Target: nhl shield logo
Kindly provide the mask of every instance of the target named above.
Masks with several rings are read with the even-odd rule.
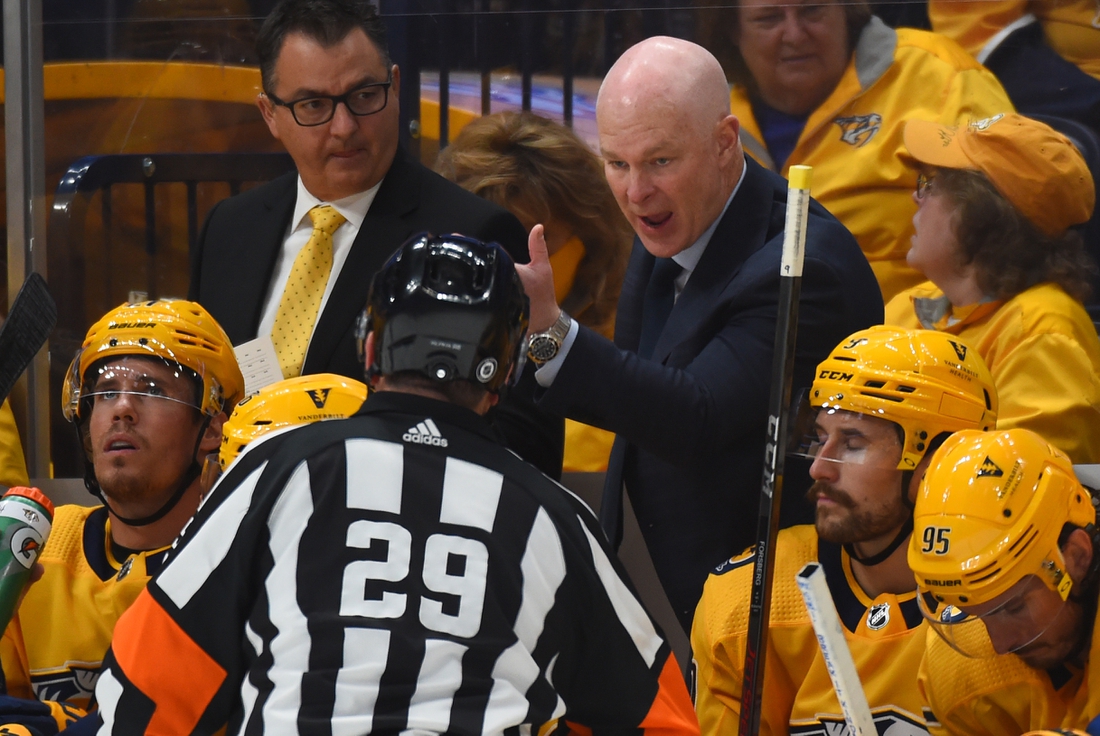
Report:
[[[855,147],[861,147],[867,144],[881,128],[882,118],[880,114],[873,113],[866,115],[835,118],[834,122],[842,130],[840,140]]]
[[[890,619],[889,606],[889,602],[874,605],[870,608],[867,617],[867,623],[869,629],[876,630],[880,630],[888,624]]]

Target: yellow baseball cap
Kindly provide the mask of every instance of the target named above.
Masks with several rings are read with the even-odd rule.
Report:
[[[1091,217],[1095,202],[1095,186],[1085,161],[1073,143],[1065,136],[1043,123],[1015,113],[1003,113],[965,125],[949,126],[930,121],[909,120],[904,128],[904,142],[910,156],[918,162],[944,168],[978,170],[986,176],[997,190],[1043,233],[1049,236],[1057,236],[1073,225],[1085,222]]]

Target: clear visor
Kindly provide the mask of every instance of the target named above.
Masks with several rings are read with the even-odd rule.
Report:
[[[902,441],[897,425],[887,419],[842,409],[810,406],[808,394],[803,394],[796,414],[792,420],[787,454],[807,459],[812,462],[823,461],[879,467],[886,469],[897,469],[901,458]]]
[[[77,400],[91,411],[101,407],[115,408],[124,402],[130,402],[140,409],[157,411],[173,405],[182,405],[197,409],[197,380],[194,373],[171,361],[141,357],[110,360],[100,365],[93,365],[86,374]],[[64,404],[68,406],[77,403],[67,396]]]
[[[1026,654],[1026,650],[1041,637],[1065,609],[1065,600],[1038,576],[1029,575],[989,604],[964,609],[938,601],[930,594],[924,593],[917,595],[919,608],[933,630],[952,648],[967,657],[982,659],[1008,653]]]

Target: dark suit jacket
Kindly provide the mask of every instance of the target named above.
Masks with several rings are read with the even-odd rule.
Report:
[[[542,394],[539,405],[617,433],[600,515],[614,543],[620,529],[608,525],[621,501],[621,487],[625,484],[661,582],[682,624],[688,630],[709,569],[753,543],[757,524],[774,344],[787,181],[749,160],[743,181],[673,309],[655,347],[652,360],[637,357],[644,294],[655,260],[636,239],[618,305],[615,344],[582,327],[552,386]],[[883,302],[873,273],[852,235],[818,203],[811,202],[797,339],[795,387],[810,385],[816,365],[848,334],[883,321]],[[797,506],[802,500],[789,493],[786,499]]]
[[[364,370],[358,359],[354,335],[356,319],[365,306],[372,277],[401,244],[417,232],[458,233],[501,244],[518,262],[528,262],[526,233],[514,215],[440,177],[399,149],[360,229],[317,324],[303,365],[303,374],[329,372],[363,380]],[[235,346],[257,337],[263,302],[295,207],[297,174],[293,172],[217,204],[210,212],[191,256],[189,298],[199,302],[218,320]],[[514,395],[493,410],[492,420],[511,448],[549,474],[561,477],[562,421],[536,409],[532,402]]]

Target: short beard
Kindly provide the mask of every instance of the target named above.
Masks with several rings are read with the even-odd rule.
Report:
[[[835,502],[841,508],[824,511],[820,508],[815,508],[815,526],[819,538],[827,542],[843,545],[864,542],[885,536],[904,524],[911,511],[899,502],[888,509],[858,510],[855,503],[848,494],[822,481],[816,481],[805,496],[814,503],[820,495]]]

